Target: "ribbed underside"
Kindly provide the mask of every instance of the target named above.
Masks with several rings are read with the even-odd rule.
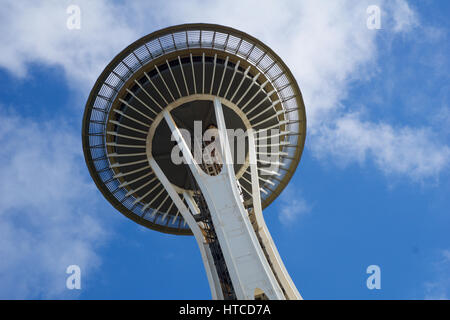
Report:
[[[138,202],[147,208],[148,213],[155,215],[153,208],[168,218],[176,217],[178,210],[148,165],[145,149],[147,133],[156,115],[161,111],[161,107],[177,99],[194,94],[211,94],[226,98],[248,113],[247,118],[254,118],[253,123],[265,122],[253,128],[257,130],[272,127],[278,123],[275,106],[271,107],[273,102],[259,82],[253,81],[254,76],[230,62],[225,65],[224,60],[206,56],[192,56],[173,60],[152,70],[138,80],[139,84],[135,84],[128,89],[132,92],[122,97],[125,102],[120,105],[119,113],[113,111],[109,118],[119,123],[114,125],[114,134],[110,134],[107,141],[116,143],[110,154],[118,155],[109,158],[117,173],[122,174],[121,181]],[[170,158],[172,149],[176,143],[171,140],[171,133],[166,123],[162,121],[157,128],[152,143],[152,153],[170,181],[183,189],[192,189],[185,164],[175,165]],[[180,128],[188,129],[193,135],[195,121],[202,121],[202,131],[210,124],[216,125],[215,116],[212,101],[202,100],[185,103],[172,111],[172,115]],[[224,107],[227,129],[246,129],[242,120],[232,109]],[[246,171],[239,181],[243,189],[243,195],[246,200],[251,198],[250,172]],[[243,164],[239,163],[234,166],[237,173]],[[273,147],[273,151],[278,152],[279,148]],[[151,97],[146,93],[151,93]]]
[[[280,58],[269,48],[258,40],[240,31],[219,25],[199,24],[189,24],[172,27],[157,31],[138,40],[119,53],[104,70],[94,85],[87,102],[83,119],[83,148],[87,166],[96,185],[110,203],[125,216],[151,229],[176,234],[190,234],[189,228],[168,195],[151,170],[146,154],[146,139],[152,124],[164,108],[181,103],[170,112],[179,127],[189,129],[195,120],[202,120],[205,127],[215,122],[211,101],[198,100],[198,95],[220,96],[223,102],[227,128],[243,128],[248,125],[256,131],[271,128],[280,130],[281,134],[272,140],[262,141],[257,150],[260,192],[263,209],[270,204],[285,187],[292,176],[299,162],[305,141],[306,127],[305,109],[299,88],[292,74]],[[187,168],[183,165],[175,166],[170,163],[168,152],[176,143],[169,139],[169,132],[165,121],[161,121],[156,129],[152,145],[152,154],[169,179],[180,191],[191,187],[186,174]],[[237,164],[235,168],[246,205],[251,205],[251,177],[245,165]],[[278,154],[280,167],[268,170],[264,157]]]

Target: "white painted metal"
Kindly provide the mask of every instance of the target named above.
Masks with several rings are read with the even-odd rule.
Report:
[[[161,185],[159,181],[154,187],[145,193],[145,194],[138,198],[137,197],[133,203],[134,204],[135,204],[147,197],[148,195]]]
[[[281,131],[277,133],[269,136],[267,135],[262,135],[259,137],[254,139],[257,140],[255,141],[270,139],[282,136],[287,135],[291,133],[290,131]]]
[[[243,107],[242,105],[242,110],[244,110],[253,100],[259,93],[263,91],[265,86],[269,83],[269,80],[266,80],[254,94],[244,105]],[[266,95],[269,96],[270,96],[270,94]]]
[[[121,147],[134,148],[146,148],[146,146],[145,145],[139,146],[141,145],[132,145],[122,144],[118,144],[114,142],[107,142],[106,145],[109,146]]]
[[[178,60],[180,67],[181,71],[185,86],[187,94],[188,95],[190,95],[189,90],[186,79],[184,72],[183,66],[181,60],[180,56],[178,56]]]
[[[146,141],[146,139],[142,138],[140,138],[132,136],[120,134],[113,131],[107,131],[107,134],[116,136],[130,139],[141,141]]]
[[[139,156],[144,156],[147,154],[144,152],[140,153],[137,153],[123,154],[114,153],[108,154],[107,155],[108,158],[113,157],[122,157]]]
[[[145,90],[145,88],[136,80],[133,81],[140,87],[140,88],[153,102],[154,103],[160,108],[161,111],[163,109],[161,105],[154,99],[152,95],[149,94],[147,90]]]
[[[123,187],[134,183],[140,180],[153,174],[153,172],[148,172],[147,174],[141,175],[137,178],[133,180],[125,182],[120,184],[119,187]]]
[[[241,97],[236,103],[236,105],[239,105],[241,101],[247,94],[256,82],[260,75],[260,73],[257,73],[253,78],[251,85],[250,84],[244,93],[243,93]]]
[[[137,188],[135,189],[130,189],[125,196],[127,196],[131,195],[145,187],[151,183],[157,178],[155,177],[151,179]]]
[[[155,85],[151,79],[151,78],[145,71],[144,74],[145,75],[149,82],[152,86],[158,93],[162,99],[163,99],[166,104],[168,104],[168,102],[157,87],[156,85],[155,87]]]
[[[250,171],[252,183],[253,211],[255,218],[254,230],[258,233],[261,244],[263,246],[266,256],[271,263],[272,270],[276,276],[279,283],[284,290],[285,297],[290,300],[297,300],[302,298],[287,271],[270,234],[262,214],[262,209],[261,205],[259,177],[257,164],[257,160],[255,144],[255,140],[253,132],[249,132],[248,136],[249,146]]]
[[[153,198],[150,202],[144,205],[141,211],[143,212],[156,201],[159,197],[164,191],[164,188],[162,188],[158,194],[154,197]],[[145,197],[142,197],[144,198],[141,198],[142,201]],[[157,212],[157,210],[154,211]]]
[[[224,95],[222,96],[226,98],[233,82],[238,69],[239,68],[240,60],[236,63],[233,74],[226,91]]]
[[[233,101],[234,98],[237,93],[241,87],[244,81],[248,76],[247,75],[250,70],[251,66],[249,66],[245,71],[243,76],[238,86],[234,92],[231,98],[230,97],[230,101]]]
[[[207,275],[208,281],[209,282],[213,299],[223,299],[223,297],[219,283],[218,276],[215,270],[214,263],[210,252],[208,246],[205,242],[202,232],[189,210],[183,202],[173,186],[169,181],[153,157],[149,157],[148,160],[150,165],[161,183],[178,209],[185,221],[189,226],[198,244]]]
[[[170,73],[172,77],[172,79],[176,87],[177,91],[179,95],[179,97],[183,97],[182,96],[180,89],[179,90],[178,84],[173,73],[172,69],[168,60],[166,58],[166,63],[168,67]]]
[[[268,111],[274,108],[276,104],[277,104],[281,101],[280,100],[276,100],[276,101],[272,103],[269,107],[265,109],[253,117],[248,120],[251,121],[255,119],[263,114]],[[270,98],[268,97],[270,96],[266,96],[265,98],[261,100],[258,104],[246,113],[247,116],[263,103],[265,101]]]
[[[135,162],[119,163],[115,163],[110,165],[111,168],[123,167],[137,164],[144,163],[145,163],[145,158],[144,160],[134,161]]]
[[[155,68],[166,89],[169,93],[173,101],[175,101],[175,99],[165,80],[163,76],[161,74],[158,67],[155,64]]]
[[[262,137],[255,138],[255,132],[251,130],[249,135],[250,163],[249,168],[244,168],[242,174],[246,169],[250,171],[250,179],[242,176],[251,186],[251,191],[240,185],[241,189],[252,197],[254,209],[249,213],[244,207],[234,171],[228,140],[222,108],[222,103],[228,106],[224,100],[218,97],[210,96],[213,100],[221,143],[221,152],[224,164],[220,173],[214,176],[206,175],[195,161],[188,147],[170,114],[171,107],[164,109],[155,121],[165,119],[177,142],[207,203],[215,229],[235,292],[238,299],[254,299],[256,288],[263,291],[269,299],[302,299],[286,270],[265,224],[262,214],[260,192],[269,193],[264,188],[270,189],[259,184],[259,180],[273,184],[270,180],[280,173],[262,168],[258,168],[256,154],[269,154],[256,151],[255,141]],[[150,165],[163,187],[153,199],[142,208],[143,213],[166,189],[178,210],[171,223],[175,222],[180,213],[184,219],[184,224],[188,224],[195,237],[200,249],[211,289],[213,299],[223,299],[222,289],[209,246],[204,237],[202,231],[203,224],[196,222],[193,216],[199,212],[191,194],[176,187],[169,182],[151,155],[149,142],[147,139],[147,157]],[[188,206],[187,208],[177,192],[181,192]],[[271,176],[269,180],[259,176],[259,173]],[[288,132],[282,132],[268,137],[282,136]],[[271,128],[266,128],[257,132],[261,133]],[[282,121],[272,127],[283,125]],[[150,191],[157,190],[158,184]],[[272,108],[278,101],[265,110]],[[186,89],[188,90],[186,80],[184,78]],[[167,219],[167,212],[162,219]],[[138,199],[142,200],[148,193]],[[244,92],[240,100],[247,94]],[[280,156],[286,153],[278,152]],[[166,195],[163,204],[168,199]],[[278,111],[275,116],[282,114]],[[206,80],[202,79],[202,86]],[[133,193],[138,190],[129,190]]]
[[[190,59],[192,70],[193,83],[194,89],[194,93],[197,94],[196,81],[194,66],[192,52],[190,55]]]
[[[169,197],[169,195],[167,194],[164,199],[161,203],[154,211],[155,212],[159,212],[162,207],[166,202]],[[165,220],[169,212],[169,210],[167,210],[164,214],[162,218],[162,221],[166,221]]]
[[[157,115],[157,113],[143,101],[138,97],[130,90],[127,87],[126,91],[131,95],[151,112],[155,115]]]
[[[205,63],[205,54],[203,51],[202,56],[202,94],[206,93],[205,92]]]
[[[150,128],[150,126],[149,125],[138,120],[132,117],[117,109],[112,110],[116,113],[120,114],[120,115],[133,121],[146,127]]]
[[[225,60],[224,67],[224,68],[221,79],[217,93],[218,97],[220,94],[220,93],[222,86],[225,74],[226,73],[229,59],[229,56],[227,56]]]
[[[126,101],[120,98],[118,100],[123,103],[128,107],[134,111],[138,113],[144,117],[151,121],[155,120],[144,113],[142,112],[137,108],[133,106]]]
[[[254,299],[256,288],[262,289],[269,299],[286,299],[262,249],[241,199],[237,187],[223,113],[221,101],[217,97],[214,101],[214,105],[218,127],[219,138],[221,151],[224,161],[221,172],[215,176],[207,175],[195,162],[191,152],[169,112],[164,111],[164,117],[170,128],[198,184],[207,203],[233,285],[236,295],[238,299]]]
[[[130,130],[144,134],[147,134],[147,132],[136,128],[125,125],[117,121],[113,120],[109,120],[109,124],[110,123],[117,125],[117,126],[125,128]]]
[[[273,115],[269,117],[268,117],[261,121],[255,124],[254,125],[253,123],[254,127],[256,127],[274,118],[280,116],[278,115],[285,113],[283,112],[285,111],[281,110],[279,111]]]
[[[213,87],[215,75],[216,66],[217,58],[217,54],[215,54],[213,64],[213,70],[211,83],[210,90],[210,92],[208,93],[212,94]]]
[[[275,128],[279,128],[284,125],[290,122],[287,120],[283,120],[271,126],[258,130],[258,134],[259,133],[270,130],[271,129]],[[253,125],[253,127],[255,127],[258,125]]]
[[[150,166],[146,166],[142,167],[138,169],[124,173],[122,172],[119,173],[114,175],[114,178],[117,178],[125,176],[136,173],[137,172],[139,172],[146,169],[150,169]]]

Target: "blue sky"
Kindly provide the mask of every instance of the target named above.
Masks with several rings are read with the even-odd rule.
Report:
[[[210,299],[210,292],[198,248],[193,238],[168,235],[144,229],[116,212],[96,189],[85,166],[81,148],[81,118],[89,91],[102,69],[119,51],[140,37],[163,27],[188,22],[207,22],[227,25],[252,34],[273,48],[292,69],[304,96],[308,121],[308,134],[302,159],[290,186],[264,213],[269,229],[291,276],[305,299],[448,299],[450,295],[450,174],[450,80],[448,1],[237,1],[225,2],[173,1],[135,2],[126,5],[124,1],[29,1],[11,2],[1,0],[0,20],[2,49],[0,53],[0,177],[0,298],[117,299]],[[82,271],[82,290],[66,290],[66,266],[79,264]],[[381,8],[381,30],[368,30],[366,8],[373,3]],[[71,4],[79,5],[81,12],[81,30],[68,30],[66,8]],[[370,264],[381,267],[381,290],[368,290],[366,269]]]

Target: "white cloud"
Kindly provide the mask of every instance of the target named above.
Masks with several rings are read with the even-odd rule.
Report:
[[[385,123],[375,123],[362,121],[356,114],[350,114],[335,120],[335,127],[324,127],[318,136],[317,143],[311,147],[317,156],[332,155],[333,159],[344,164],[356,162],[362,164],[369,160],[373,161],[380,170],[387,174],[402,174],[418,180],[424,177],[436,176],[442,171],[448,167],[450,156],[450,147],[439,144],[430,129],[423,128],[395,127]]]
[[[443,250],[442,253],[443,258],[443,262],[448,263],[450,263],[450,250]]]
[[[295,74],[302,90],[307,108],[309,126],[315,128],[321,124],[331,111],[338,109],[338,101],[345,97],[349,81],[355,77],[365,76],[363,72],[376,55],[376,33],[366,28],[366,7],[374,1],[331,1],[245,1],[234,0],[225,2],[221,1],[209,2],[207,6],[201,1],[168,2],[164,7],[158,8],[157,15],[164,18],[167,24],[176,24],[190,22],[206,22],[226,25],[242,30],[255,36],[274,49],[283,59]]]
[[[286,226],[291,226],[293,222],[297,221],[301,217],[307,214],[311,211],[311,206],[307,202],[302,196],[300,191],[291,183],[283,192],[278,203],[279,207],[279,212],[278,216],[281,223]]]
[[[407,32],[419,24],[417,15],[409,5],[406,1],[398,0],[394,1],[388,2],[386,4],[391,10],[393,18],[393,30],[396,32]]]
[[[405,0],[394,1],[301,1],[249,1],[209,2],[206,7],[203,2],[170,2],[157,10],[157,16],[168,24],[202,21],[229,25],[254,35],[273,47],[292,69],[302,90],[307,110],[308,128],[308,144],[318,158],[323,159],[339,155],[340,159],[346,158],[347,162],[357,161],[363,164],[369,159],[373,159],[380,170],[387,174],[400,174],[415,180],[431,177],[436,177],[449,165],[448,146],[436,140],[431,128],[419,128],[360,120],[354,112],[348,116],[353,111],[341,103],[347,96],[354,81],[363,81],[377,74],[377,31],[367,29],[366,24],[367,16],[366,9],[369,5],[376,4],[382,8],[383,32],[388,32],[391,39],[395,39],[396,35],[408,32],[418,25],[418,17]]]
[[[0,107],[2,115],[0,119],[0,156],[2,160],[0,166],[1,181],[0,190],[0,298],[60,298],[70,294],[65,287],[67,265],[78,264],[83,271],[98,267],[101,262],[96,252],[98,245],[108,237],[99,218],[95,213],[95,186],[88,179],[82,156],[79,134],[74,134],[64,122],[37,123],[23,117],[10,115],[4,108]]]
[[[58,1],[31,1],[2,1],[0,15],[0,41],[3,45],[0,51],[0,66],[19,77],[27,76],[28,67],[35,64],[60,67],[71,87],[86,92],[109,61],[121,50],[139,37],[162,27],[187,22],[207,22],[228,25],[252,34],[275,49],[293,71],[303,92],[308,118],[308,145],[319,159],[337,158],[341,163],[366,163],[370,158],[385,174],[398,174],[415,179],[437,176],[449,166],[449,147],[436,139],[431,127],[416,128],[398,124],[364,121],[343,103],[355,80],[362,81],[377,75],[377,31],[366,29],[366,7],[375,3],[383,9],[382,30],[394,37],[418,26],[418,16],[404,0],[324,1],[192,1],[135,1],[122,4],[99,0]],[[19,116],[0,117],[1,164],[0,207],[0,297],[26,297],[44,295],[56,296],[64,290],[65,267],[75,262],[85,268],[94,267],[100,263],[96,253],[96,243],[104,238],[104,231],[98,218],[91,214],[89,200],[96,191],[86,174],[82,158],[79,135],[60,130],[61,123],[38,124]],[[307,203],[287,189],[281,200],[280,218],[282,222],[291,222],[311,210]],[[73,3],[81,7],[81,30],[70,30],[66,28],[67,6]]]
[[[441,250],[437,259],[434,263],[433,266],[435,278],[433,281],[429,281],[424,284],[425,290],[425,299],[430,300],[446,300],[450,299],[450,250],[446,249],[447,250]]]
[[[137,34],[127,23],[123,15],[121,6],[117,4],[113,5],[104,0],[88,1],[76,1],[81,9],[81,30],[68,30],[66,23],[70,15],[65,11],[70,4],[76,4],[68,1],[48,0],[46,1],[1,1],[2,9],[0,13],[0,26],[3,31],[0,35],[0,40],[3,44],[0,56],[0,66],[21,77],[26,76],[29,64],[33,63],[61,67],[67,76],[69,85],[87,90],[91,87],[102,70],[117,53],[137,38]]]
[[[368,147],[363,144],[352,145],[347,142],[359,136],[350,136],[354,131],[347,131],[345,136],[331,130],[347,120],[346,116],[351,110],[342,104],[355,80],[363,81],[377,74],[377,31],[366,29],[367,7],[374,4],[382,8],[382,24],[383,32],[393,38],[418,26],[418,16],[405,0],[388,1],[384,0],[346,1],[226,1],[211,1],[206,4],[202,1],[136,1],[125,4],[112,3],[103,0],[91,1],[76,1],[81,9],[81,30],[70,30],[66,28],[68,1],[34,1],[6,2],[0,15],[0,24],[5,31],[0,36],[0,41],[7,44],[0,53],[0,65],[19,76],[25,75],[29,63],[40,63],[62,67],[70,84],[88,90],[104,66],[124,47],[144,34],[169,25],[190,22],[209,22],[232,26],[254,35],[273,47],[293,70],[303,92],[307,110],[309,142],[308,147],[342,137],[346,140],[335,142],[342,147],[346,147],[349,155],[366,153]],[[440,160],[435,161],[439,165],[433,170],[429,168],[429,163],[418,161],[414,164],[406,160],[397,147],[405,140],[405,131],[423,130],[419,128],[392,125],[390,129],[390,138],[386,143],[386,148],[394,154],[377,160],[383,163],[383,171],[403,174],[415,178],[421,174],[425,178],[439,173],[445,167]],[[436,148],[428,148],[426,143],[409,145],[411,153],[424,154],[431,151],[430,159],[445,159],[448,146],[430,141]],[[315,150],[320,150],[319,159],[336,154],[333,145],[318,146]],[[359,130],[384,125],[367,122]],[[377,133],[376,129],[363,134],[370,140],[376,140],[376,136],[368,137],[369,133]],[[422,166],[410,171],[411,166]],[[364,122],[355,118],[355,124]],[[422,134],[422,140],[430,136]],[[397,161],[406,161],[403,165]]]

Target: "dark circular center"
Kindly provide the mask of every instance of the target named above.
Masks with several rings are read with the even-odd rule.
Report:
[[[172,138],[172,134],[164,118],[158,125],[155,131],[152,142],[152,155],[171,183],[181,188],[188,190],[193,190],[188,164],[183,163],[179,163],[183,155],[178,151],[176,141]],[[198,137],[207,138],[200,143],[204,145],[203,141],[207,144],[209,140],[205,131],[213,126],[217,126],[213,103],[211,100],[197,100],[185,103],[170,112],[179,129],[189,134],[185,136],[187,144],[191,147],[191,152],[195,155],[194,137]],[[246,130],[245,126],[240,116],[230,108],[223,105],[223,111],[232,153],[235,173],[244,165],[245,161],[241,160],[246,158],[248,150],[248,144],[244,134]],[[201,148],[202,154],[205,149]]]

